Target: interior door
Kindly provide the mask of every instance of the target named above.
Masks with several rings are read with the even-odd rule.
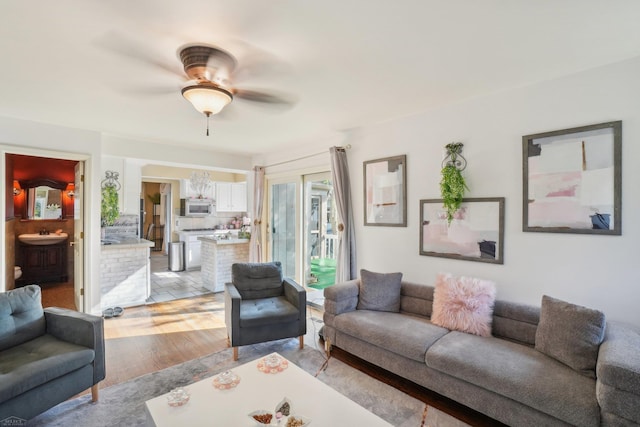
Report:
[[[71,243],[74,249],[74,300],[77,311],[84,312],[84,230],[83,226],[84,208],[84,193],[83,189],[84,179],[84,161],[79,161],[75,167],[74,209],[74,235]]]

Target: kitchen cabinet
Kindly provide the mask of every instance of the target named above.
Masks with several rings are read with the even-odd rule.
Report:
[[[181,199],[194,198],[200,198],[201,195],[195,192],[191,187],[190,179],[180,179],[180,189],[179,193]],[[215,199],[215,186],[213,182],[212,182],[205,194],[202,194],[202,198],[208,198]]]
[[[52,282],[64,282],[68,279],[67,270],[67,244],[66,241],[62,243],[53,245],[21,245],[21,255],[22,259],[20,261],[23,273],[21,281],[29,283]]]
[[[216,212],[247,212],[247,189],[246,182],[235,183],[229,182],[218,182],[216,185]]]

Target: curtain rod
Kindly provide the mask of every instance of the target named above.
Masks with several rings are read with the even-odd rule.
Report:
[[[328,151],[324,151],[320,152],[304,156],[288,160],[264,166],[263,167],[265,168],[277,166],[309,158],[324,154],[327,154]],[[345,145],[347,146],[342,147],[338,147],[336,148],[340,149],[344,150],[352,148],[350,144]]]

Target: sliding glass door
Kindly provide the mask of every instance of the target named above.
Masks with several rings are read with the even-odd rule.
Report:
[[[336,232],[336,211],[330,172],[307,175],[303,176],[304,188],[304,251],[304,258],[304,285],[318,289],[322,289],[335,283],[337,230]]]
[[[322,289],[335,283],[335,268],[337,244],[336,211],[330,172],[319,173],[282,179],[268,179],[268,188],[269,218],[267,228],[268,249],[267,260],[281,261],[284,275],[293,278],[302,285],[318,289]]]
[[[297,213],[299,209],[299,199],[298,195],[300,186],[298,181],[269,181],[269,222],[267,232],[269,253],[268,259],[274,261],[281,261],[284,275],[300,281],[297,267],[299,250],[298,235],[299,221]]]

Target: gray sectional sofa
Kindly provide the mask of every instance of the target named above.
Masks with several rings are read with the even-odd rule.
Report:
[[[105,348],[102,318],[61,308],[42,308],[40,288],[34,284],[0,294],[0,425],[24,425],[24,421],[28,420],[84,390],[91,388],[94,402],[98,397],[98,383],[105,378]]]
[[[592,378],[537,350],[535,344],[541,313],[540,308],[497,300],[494,306],[491,337],[484,337],[442,328],[431,323],[435,287],[401,281],[400,307],[398,312],[358,309],[361,283],[359,279],[325,288],[323,337],[332,345],[504,423],[513,426],[640,426],[640,332],[631,326],[610,322],[606,324],[603,341],[596,350],[597,361]]]

